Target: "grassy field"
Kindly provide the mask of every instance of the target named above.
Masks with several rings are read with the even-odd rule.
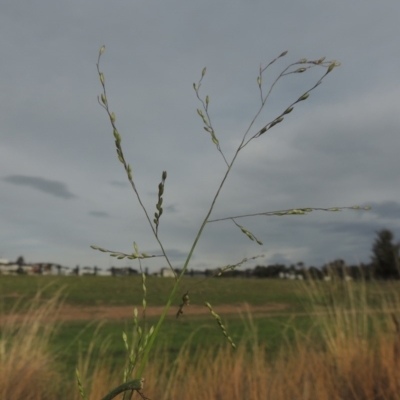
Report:
[[[256,318],[255,323],[261,337],[273,354],[280,347],[282,340],[282,332],[289,323],[297,329],[307,330],[311,323],[309,318],[303,315],[293,319],[293,313],[302,312],[309,299],[299,285],[293,281],[249,279],[216,279],[184,278],[181,293],[189,290],[192,305],[202,305],[208,300],[218,314],[220,306],[245,303],[256,305],[286,305],[285,311],[272,312],[262,318]],[[142,285],[140,277],[121,278],[117,277],[64,277],[42,276],[0,276],[0,303],[4,313],[11,313],[14,308],[23,309],[36,296],[38,289],[42,291],[42,300],[50,299],[62,288],[65,304],[76,306],[131,306],[135,305],[141,310],[142,296]],[[53,349],[62,356],[71,371],[75,366],[79,349],[87,350],[95,334],[99,343],[110,338],[109,353],[114,359],[123,363],[125,359],[125,349],[121,337],[122,331],[129,332],[133,329],[130,318],[123,321],[104,322],[99,330],[99,321],[66,321],[61,324],[52,342]],[[215,321],[209,314],[190,316],[184,315],[177,319],[173,317],[167,317],[160,340],[162,346],[168,341],[167,347],[171,354],[178,354],[179,349],[192,332],[197,331],[192,340],[191,349],[222,341],[224,338]],[[148,277],[147,282],[147,307],[162,306],[165,302],[172,284],[172,279]],[[234,341],[239,341],[245,330],[245,324],[240,315],[222,315],[224,320]],[[146,319],[149,326],[156,324],[156,317],[151,317]],[[176,298],[175,309],[180,304],[180,298]],[[292,337],[294,331],[289,329],[287,336]]]
[[[49,276],[0,276],[0,291],[1,301],[6,311],[15,304],[15,300],[23,297],[27,300],[32,299],[36,294],[38,290],[46,288],[43,294],[44,298],[50,298],[61,288],[65,289],[67,304],[83,306],[102,305],[108,306],[141,305],[142,301],[142,285],[140,276],[128,277],[88,276],[69,276],[65,277]],[[299,300],[308,300],[296,282],[271,279],[240,279],[222,278],[216,279],[184,278],[182,284],[181,295],[188,289],[192,304],[202,304],[207,301],[214,305],[227,304],[239,304],[245,302],[256,305],[271,303],[285,303],[297,310],[300,305]],[[173,285],[173,280],[169,278],[147,277],[147,297],[149,305],[156,306],[164,305]],[[180,297],[175,304],[179,305]]]
[[[308,361],[314,360],[314,368],[322,370],[328,366],[335,367],[324,372],[333,379],[342,379],[341,370],[351,371],[353,363],[372,364],[365,374],[374,374],[386,368],[372,351],[389,352],[386,356],[394,369],[393,351],[398,339],[400,355],[400,333],[396,323],[400,318],[399,282],[301,282],[259,279],[208,279],[202,283],[199,278],[186,278],[183,282],[181,294],[189,290],[192,305],[200,305],[206,300],[212,303],[215,311],[220,314],[230,335],[240,348],[236,352],[232,351],[214,319],[208,314],[191,315],[189,311],[177,319],[172,315],[167,318],[158,338],[155,352],[148,373],[164,380],[169,389],[160,393],[158,387],[149,387],[160,398],[169,399],[179,395],[179,385],[189,378],[187,371],[194,367],[193,374],[201,373],[206,368],[229,368],[236,364],[237,370],[231,371],[232,379],[240,373],[259,375],[260,381],[246,399],[282,399],[299,395],[296,391],[302,384],[291,389],[276,387],[277,392],[266,393],[263,388],[262,371],[277,383],[285,371],[300,375],[299,369],[314,379],[327,379],[325,375],[314,376],[315,371],[309,371]],[[130,317],[113,321],[93,319],[57,321],[63,310],[56,296],[62,288],[63,303],[79,312],[80,307],[109,307],[140,306],[142,300],[141,277],[118,278],[104,277],[0,276],[0,305],[4,319],[0,318],[1,339],[10,346],[15,343],[16,352],[0,353],[0,374],[4,379],[19,368],[26,369],[26,365],[7,370],[12,363],[6,357],[22,358],[17,354],[24,349],[19,343],[31,344],[32,348],[23,350],[26,354],[43,350],[40,354],[27,356],[31,360],[38,360],[45,354],[50,357],[37,365],[43,376],[48,376],[54,391],[65,391],[65,384],[54,377],[55,371],[68,378],[69,390],[76,390],[73,381],[73,370],[77,364],[92,392],[91,399],[101,398],[99,393],[119,384],[126,356],[121,332],[132,333],[133,325]],[[152,277],[147,280],[147,307],[164,305],[172,280]],[[257,306],[275,306],[266,313],[223,313],[224,305],[245,303]],[[22,313],[29,304],[33,306],[23,320],[14,324],[1,322],[16,311]],[[243,398],[243,391],[249,390],[250,380],[234,393],[229,392],[232,385],[227,377],[225,392],[228,398]],[[310,389],[304,389],[300,398],[325,398],[321,391],[318,396]],[[147,316],[146,323],[149,327],[156,322],[156,316]],[[45,399],[43,390],[39,386],[37,399]],[[55,303],[52,319],[47,305]],[[368,395],[363,397],[352,396],[346,398],[379,399]],[[224,398],[211,396],[203,393],[201,398]],[[14,399],[33,398],[22,394]],[[39,289],[42,298],[34,300]],[[176,310],[180,302],[179,296],[174,304]],[[386,376],[382,379],[397,379],[397,376]],[[340,394],[328,398],[343,398]],[[52,368],[43,372],[44,365]],[[7,398],[5,389],[0,395]],[[395,400],[399,397],[381,397]],[[193,393],[188,398],[197,399]],[[209,376],[210,383],[215,377]],[[220,385],[221,380],[212,384]],[[34,311],[43,308],[43,312]]]

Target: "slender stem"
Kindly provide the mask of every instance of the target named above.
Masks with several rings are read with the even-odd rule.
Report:
[[[124,167],[128,177],[128,179],[144,212],[147,219],[155,237],[168,264],[170,268],[173,272],[176,280],[177,276],[168,257],[155,229],[149,216],[147,210],[142,201],[138,191],[135,184],[128,171],[128,166],[123,155],[121,146],[119,149]],[[103,90],[104,98],[105,100],[102,104],[99,99],[99,104],[104,108],[109,116],[112,127],[117,133],[118,131],[115,124],[115,117],[113,117],[109,109],[105,84],[104,79],[100,79]],[[101,51],[98,57],[98,61],[96,65],[99,76],[102,77],[103,75],[100,71],[100,65]]]
[[[208,119],[208,123],[210,128],[214,132],[215,132],[213,127],[212,125],[211,118],[208,111],[208,106],[201,98],[199,94],[199,90],[201,86],[201,82],[203,78],[203,76],[202,76],[198,84],[196,91],[196,95],[198,99],[202,104],[204,110]],[[224,154],[221,148],[220,144],[218,144],[217,148],[218,150],[221,154],[224,160],[225,164],[229,167],[229,163],[228,163]]]
[[[192,256],[198,242],[212,212],[217,199],[226,180],[239,153],[245,145],[249,143],[257,135],[253,135],[245,144],[246,137],[265,105],[268,97],[271,92],[272,88],[271,88],[264,100],[259,109],[250,123],[230,163],[218,189],[214,197],[210,207],[202,223],[188,255],[182,270],[175,283],[161,316],[158,321],[153,333],[149,340],[143,355],[138,371],[138,376],[142,375],[148,359],[151,350],[160,329],[174,298],[180,283],[187,269]],[[311,90],[313,90],[320,82],[326,74],[325,74]],[[273,86],[281,76],[281,74],[274,83]],[[201,80],[200,80],[198,88],[200,88]],[[283,71],[286,72],[287,68]]]
[[[276,216],[291,215],[296,215],[296,212],[292,211],[300,211],[306,213],[313,211],[329,211],[333,212],[348,209],[352,209],[356,210],[360,207],[352,206],[354,207],[336,207],[332,208],[310,207],[296,208],[276,211],[264,212],[249,214],[234,216],[226,217],[210,220],[208,220],[208,223],[234,219],[247,217],[258,216],[262,215],[263,216],[271,216],[278,215]],[[299,212],[298,215],[302,215]]]
[[[246,141],[246,138],[259,115],[265,105],[268,98],[279,79],[284,76],[292,72],[286,73],[292,64],[283,71],[276,79],[271,86],[266,96],[263,98],[261,79],[263,72],[277,59],[287,54],[287,52],[283,53],[264,68],[260,68],[259,84],[261,93],[261,106],[250,123],[229,165],[219,145],[217,146],[222,155],[227,166],[228,167],[206,215],[201,225],[187,257],[181,273],[177,276],[168,258],[161,242],[158,236],[158,227],[154,228],[146,209],[142,202],[133,180],[130,167],[126,162],[120,144],[120,137],[115,125],[115,116],[109,110],[104,81],[104,77],[99,68],[100,58],[104,48],[103,46],[100,51],[97,65],[97,69],[103,89],[103,93],[101,97],[102,103],[99,101],[100,105],[105,109],[109,116],[116,140],[117,152],[120,160],[123,164],[132,187],[144,212],[156,239],[168,264],[174,273],[176,280],[163,311],[150,338],[144,350],[143,355],[137,372],[137,376],[141,377],[149,357],[149,355],[159,331],[175,296],[181,281],[186,272],[194,251],[205,227],[214,208],[217,199],[239,153],[251,140],[258,137],[269,129],[275,124],[282,121],[273,122],[266,125],[258,132]],[[208,124],[213,133],[210,117],[208,113],[208,99],[205,104],[201,99],[198,92],[205,73],[205,68],[197,87],[195,86],[196,94],[202,104],[208,118]],[[324,77],[328,73],[333,69],[333,65],[331,65],[325,75],[318,81],[316,85],[306,92],[307,96],[309,92],[319,85]],[[316,62],[309,62],[317,65],[322,63],[323,59]],[[299,98],[293,105],[306,98]],[[284,115],[290,111],[286,111],[280,115]],[[129,390],[135,390],[134,387]]]
[[[207,223],[207,221],[213,209],[222,187],[228,176],[234,162],[239,152],[239,148],[238,148],[229,166],[214,198],[207,214],[203,221],[201,226],[193,243],[184,265],[182,270],[178,278],[175,283],[168,300],[165,306],[162,314],[147,345],[138,370],[138,376],[142,375],[148,359],[151,349],[163,322],[175,296],[180,283],[187,269],[192,256],[197,244],[204,229]]]
[[[143,387],[143,379],[137,379],[130,381],[122,384],[113,390],[108,394],[106,396],[101,399],[103,400],[111,400],[113,399],[120,394],[127,391],[133,390],[140,391]]]

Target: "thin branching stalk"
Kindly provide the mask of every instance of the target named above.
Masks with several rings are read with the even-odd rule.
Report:
[[[173,272],[176,279],[176,273],[173,268],[162,244],[159,238],[158,233],[154,227],[148,213],[146,208],[143,203],[140,196],[133,179],[131,166],[126,162],[123,153],[121,145],[121,138],[115,123],[116,117],[114,113],[110,112],[107,97],[104,74],[100,70],[100,59],[106,47],[103,44],[99,52],[97,64],[96,64],[98,73],[103,90],[103,92],[98,99],[99,104],[105,109],[109,117],[113,130],[117,152],[119,160],[123,165],[127,175],[129,181],[144,212],[153,233],[170,268]]]
[[[157,324],[145,336],[137,321],[137,309],[135,316],[135,322],[139,338],[135,352],[131,349],[130,360],[124,376],[126,381],[132,373],[140,355],[140,362],[136,371],[136,375],[140,380],[148,361],[149,355],[170,307],[174,300],[183,277],[187,270],[195,249],[207,223],[230,219],[250,239],[261,245],[261,241],[245,228],[237,223],[234,219],[259,215],[304,215],[314,210],[333,211],[338,211],[349,208],[360,209],[360,207],[315,208],[306,208],[242,215],[209,220],[212,212],[222,189],[240,152],[253,140],[258,138],[270,129],[284,120],[285,116],[292,112],[295,105],[307,99],[312,91],[321,84],[323,80],[334,68],[340,64],[335,61],[325,61],[325,57],[314,61],[303,59],[291,64],[282,71],[274,81],[265,96],[263,92],[263,75],[268,68],[279,59],[287,54],[287,51],[283,52],[265,67],[260,66],[259,74],[257,81],[260,92],[261,105],[248,126],[230,162],[228,162],[221,148],[219,141],[216,136],[209,112],[209,106],[210,100],[208,94],[204,101],[200,96],[199,91],[207,68],[202,69],[201,77],[197,84],[193,84],[196,95],[204,110],[198,109],[197,112],[204,124],[204,128],[211,136],[212,141],[222,156],[227,168],[196,235],[179,276],[175,272],[158,235],[159,219],[163,211],[162,207],[164,187],[167,171],[163,171],[162,180],[159,185],[158,200],[153,224],[143,203],[133,180],[131,167],[125,160],[121,145],[121,137],[115,125],[115,114],[110,112],[107,97],[104,76],[99,67],[100,59],[106,47],[102,46],[98,55],[97,69],[103,90],[98,100],[100,104],[106,111],[109,117],[113,131],[118,159],[123,165],[131,185],[150,225],[153,233],[170,268],[174,272],[175,282]],[[255,122],[264,108],[273,90],[280,79],[288,75],[302,73],[316,66],[325,67],[326,71],[311,88],[306,91],[275,118],[266,124],[262,128],[252,135],[250,133]],[[125,257],[142,259],[151,257],[144,253],[140,254],[135,243],[135,253],[129,255],[117,252],[111,255],[121,258]],[[207,306],[233,347],[235,347],[232,340],[228,335],[220,317],[215,313],[210,304],[206,302]],[[244,260],[234,265],[229,265],[220,270],[220,274],[226,271],[231,271],[248,260]],[[189,304],[188,290],[183,297],[181,307],[178,312],[177,317],[185,304]],[[133,391],[137,387],[130,387],[130,393],[124,393],[124,398],[131,398]],[[142,281],[144,293],[143,308],[146,308],[145,289],[145,280]],[[107,250],[96,246],[91,246],[97,250],[107,252]],[[129,352],[126,335],[125,334],[124,341]],[[292,68],[301,65],[296,69]]]
[[[181,280],[185,274],[194,251],[206,225],[213,210],[216,202],[227,178],[239,153],[243,148],[246,145],[253,139],[261,134],[261,130],[245,143],[246,137],[260,113],[264,107],[267,99],[272,89],[271,89],[265,98],[260,108],[252,120],[244,135],[242,140],[229,164],[224,176],[213,199],[209,209],[201,225],[187,257],[181,272],[175,283],[168,300],[165,306],[162,314],[155,328],[154,333],[150,339],[148,345],[145,350],[141,363],[138,370],[138,376],[141,376],[145,367],[152,347],[169,309],[175,296]],[[316,85],[315,85],[302,96],[303,97],[318,86],[327,74],[332,71],[334,64],[331,62],[327,71],[319,80]],[[292,106],[300,101],[301,96],[297,101],[292,103]],[[206,73],[204,68],[202,74],[202,79]],[[287,52],[280,54],[280,57],[284,56]]]
[[[205,125],[204,130],[210,133],[213,141],[216,145],[218,150],[221,154],[227,167],[229,167],[229,164],[227,160],[215,135],[215,131],[212,125],[211,119],[210,115],[208,111],[209,101],[209,96],[207,95],[204,101],[200,96],[199,91],[204,77],[206,73],[206,68],[203,68],[200,80],[199,80],[197,86],[194,82],[193,86],[196,93],[196,97],[201,103],[206,114],[205,118],[201,110],[197,110],[198,113],[203,120],[203,122]]]
[[[343,210],[370,210],[370,207],[366,206],[366,207],[353,206],[351,207],[340,207],[322,208],[310,207],[304,208],[290,209],[275,211],[262,212],[249,214],[241,215],[226,217],[210,220],[208,220],[208,223],[227,220],[230,220],[247,217],[258,216],[262,215],[267,216],[273,216],[296,215],[304,215],[310,212],[315,210],[333,212],[337,212]]]

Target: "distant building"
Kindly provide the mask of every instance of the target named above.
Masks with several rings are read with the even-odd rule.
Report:
[[[68,267],[63,267],[59,264],[49,263],[39,263],[11,262],[4,259],[0,259],[0,274],[7,275],[15,274],[34,275],[64,275],[64,270]]]
[[[10,264],[9,260],[5,259],[0,259],[0,274],[7,275],[11,273],[10,270],[11,272]],[[14,264],[13,262],[12,264]]]
[[[138,273],[138,271],[137,270],[130,267],[114,267],[114,266],[109,269],[109,272],[110,270],[112,276],[126,276],[137,275]]]
[[[0,273],[4,275],[19,274],[26,274],[31,273],[32,265],[30,265],[13,262],[7,261],[9,260],[2,259],[0,262]]]
[[[153,274],[155,276],[167,278],[174,278],[175,276],[174,272],[169,268],[165,267],[163,269],[162,267],[160,271]]]
[[[305,277],[301,274],[290,272],[279,272],[279,278],[283,279],[294,280],[303,280],[304,278]]]

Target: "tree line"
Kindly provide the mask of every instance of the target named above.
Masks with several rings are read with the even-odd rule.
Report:
[[[314,279],[323,279],[324,277],[334,275],[342,278],[349,277],[353,279],[400,279],[400,258],[399,254],[400,246],[400,242],[394,243],[394,233],[386,228],[376,232],[376,237],[372,246],[372,253],[370,263],[357,265],[346,265],[345,261],[341,259],[337,259],[321,267],[316,267],[312,266],[306,267],[303,262],[299,262],[295,265],[276,264],[265,266],[258,265],[254,269],[238,270],[235,269],[224,273],[222,277],[252,277],[265,278],[290,277],[296,277],[302,279],[310,277]],[[215,275],[215,270],[206,270],[204,275],[209,276]]]

